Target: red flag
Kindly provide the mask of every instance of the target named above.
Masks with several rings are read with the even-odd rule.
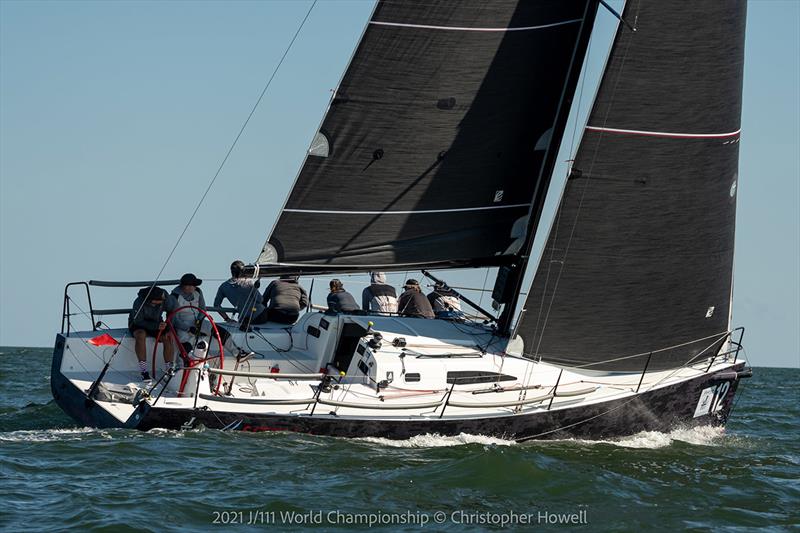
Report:
[[[114,346],[120,343],[110,335],[106,333],[99,336],[89,339],[88,342],[89,343],[96,346]]]

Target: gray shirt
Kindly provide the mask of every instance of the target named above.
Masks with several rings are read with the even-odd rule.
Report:
[[[404,292],[398,299],[398,311],[400,315],[414,317],[432,319],[435,317],[433,310],[429,301],[419,290],[409,289]]]
[[[144,329],[154,334],[158,329],[159,324],[165,320],[165,315],[173,311],[177,306],[176,300],[159,287],[151,288],[147,286],[139,290],[137,297],[133,304],[130,312],[128,321],[131,331],[138,329]],[[157,295],[163,299],[162,304],[154,305],[147,300]]]
[[[231,278],[220,285],[214,301],[214,307],[219,307],[226,297],[236,309],[239,314],[239,320],[260,315],[265,309],[260,300],[260,295],[258,291],[259,281],[251,278]]]
[[[269,309],[292,314],[299,314],[300,310],[304,308],[308,305],[308,300],[307,293],[297,281],[279,279],[271,282],[265,290],[262,301]]]

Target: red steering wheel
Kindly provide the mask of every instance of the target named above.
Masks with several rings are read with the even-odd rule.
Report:
[[[205,364],[209,360],[219,358],[219,368],[222,369],[224,361],[224,352],[223,343],[218,329],[212,317],[204,310],[198,307],[191,305],[185,305],[174,310],[167,316],[166,323],[168,324],[171,336],[177,345],[182,359],[187,367],[191,368],[201,364]],[[200,360],[190,358],[184,346],[178,340],[178,336],[172,321],[176,313],[185,309],[193,309],[204,315],[211,325],[214,336],[216,338],[219,349],[219,356],[208,357],[208,350],[205,356],[202,360]],[[157,335],[153,350],[152,365],[152,375],[156,376],[156,356],[157,348],[164,330],[160,330]],[[179,389],[177,394],[182,395],[188,379],[189,373],[184,370]],[[221,378],[216,381],[216,387],[212,387],[210,383],[210,393],[217,395],[222,382]]]

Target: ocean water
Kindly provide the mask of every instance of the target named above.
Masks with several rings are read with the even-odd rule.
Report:
[[[628,531],[644,529],[800,530],[800,369],[755,368],[755,376],[742,384],[732,418],[726,429],[703,428],[639,434],[616,441],[567,440],[519,444],[470,434],[456,437],[422,436],[403,441],[376,439],[349,440],[280,433],[241,433],[211,430],[173,431],[101,430],[76,426],[53,402],[49,390],[50,349],[0,347],[0,528],[9,531],[54,531],[74,529],[100,531],[306,530],[453,531],[566,529],[592,531]]]

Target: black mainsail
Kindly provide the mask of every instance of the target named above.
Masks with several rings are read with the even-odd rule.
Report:
[[[378,3],[311,148],[278,221],[259,258],[263,275],[273,274],[287,267],[298,272],[389,270],[407,267],[438,267],[508,265],[525,240],[531,212],[536,219],[544,196],[598,5],[594,0],[494,0],[443,1],[383,0]]]
[[[622,17],[636,27],[635,33],[621,23],[547,242],[517,331],[525,340],[525,354],[560,364],[606,370],[642,370],[651,351],[650,370],[677,367],[697,357],[710,357],[719,347],[719,334],[728,331],[731,296],[746,4],[744,0],[683,2],[660,0],[629,0]]]

